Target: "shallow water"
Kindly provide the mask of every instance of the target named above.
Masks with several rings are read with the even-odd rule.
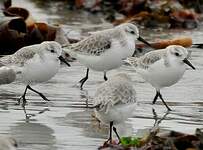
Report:
[[[26,107],[28,113],[35,115],[28,120],[25,120],[25,116],[21,107],[16,104],[16,100],[23,92],[25,87],[23,84],[13,83],[9,85],[2,85],[0,89],[0,134],[9,134],[16,138],[19,143],[19,150],[69,150],[67,149],[76,150],[81,149],[92,150],[96,149],[108,137],[108,129],[104,126],[99,126],[92,116],[92,109],[86,109],[87,99],[91,105],[91,100],[98,85],[103,82],[103,74],[98,72],[90,71],[90,78],[86,83],[82,92],[75,84],[85,75],[86,68],[75,61],[70,68],[62,66],[58,74],[52,79],[46,83],[32,86],[46,95],[51,101],[45,102],[37,95],[31,92],[27,93],[28,103]],[[160,128],[174,130],[189,133],[194,133],[195,129],[203,127],[203,94],[201,93],[203,90],[203,49],[192,49],[192,56],[191,61],[197,69],[195,70],[188,69],[181,80],[175,85],[169,88],[163,89],[162,93],[170,106],[173,110],[160,125]],[[165,108],[159,100],[156,105],[151,105],[152,100],[155,93],[154,89],[134,72],[131,67],[121,67],[121,68],[108,72],[107,76],[111,76],[119,72],[126,72],[132,77],[137,94],[138,105],[133,117],[123,124],[118,127],[118,132],[122,135],[131,135],[143,129],[147,129],[152,127],[154,123],[152,108],[155,109],[159,117],[163,116],[166,112]],[[67,25],[74,25],[78,27],[86,27],[90,24],[94,25],[94,21],[89,20],[83,18],[85,21],[79,19],[78,15],[70,14],[67,12],[59,12],[59,15],[56,15],[56,8],[45,9],[45,6],[37,5],[31,1],[21,0],[13,0],[14,4],[19,3],[23,3],[28,9],[32,9],[33,16],[38,20],[44,20],[53,23],[59,22],[65,18]],[[148,38],[157,37],[176,37],[182,35],[192,36],[195,42],[201,42],[203,34],[199,29],[191,31],[184,31],[180,32],[174,31],[152,31],[143,32],[144,35],[149,34]],[[87,14],[83,13],[84,16],[89,17]]]

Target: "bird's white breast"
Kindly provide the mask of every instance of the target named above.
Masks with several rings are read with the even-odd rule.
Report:
[[[96,115],[97,118],[103,122],[103,123],[108,124],[112,121],[113,121],[115,125],[116,124],[123,122],[133,115],[133,111],[135,110],[137,104],[135,103],[130,103],[126,104],[121,104],[115,105],[110,108],[108,112],[105,112],[105,110],[101,111],[95,111]]]
[[[48,59],[50,58],[46,57],[42,59],[39,55],[36,54],[33,58],[27,61],[22,68],[21,75],[21,80],[26,83],[29,84],[37,82],[43,82],[47,81],[53,77],[58,71],[60,67],[60,60],[59,62],[58,58],[52,59]]]
[[[186,69],[186,66],[183,64],[173,62],[167,65],[163,64],[165,63],[163,59],[161,59],[155,63],[149,66],[150,67],[146,70],[140,69],[136,70],[142,75],[142,77],[155,87],[157,89],[159,89],[163,87],[167,87],[172,85],[179,81],[182,77]]]
[[[106,71],[120,67],[123,63],[122,59],[126,58],[133,55],[135,44],[133,41],[125,41],[128,43],[124,46],[116,40],[113,40],[111,46],[111,48],[107,50],[102,54],[99,56],[85,55],[77,54],[77,59],[83,64],[89,68],[90,68],[97,71]]]

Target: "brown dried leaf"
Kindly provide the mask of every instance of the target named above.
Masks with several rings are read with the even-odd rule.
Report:
[[[9,8],[12,4],[12,1],[10,0],[4,0],[4,7],[5,9]]]
[[[1,45],[0,54],[11,54],[15,52],[18,49],[24,46],[24,38],[26,34],[26,25],[23,19],[21,18],[13,18],[10,20],[6,21],[2,23],[1,22],[0,29],[0,41]]]
[[[27,40],[29,44],[40,43],[43,41],[51,41],[55,40],[56,34],[56,30],[57,28],[53,26],[48,25],[45,23],[35,23],[34,25],[29,27],[28,30],[29,31],[28,34],[28,38]]]
[[[123,19],[114,21],[113,24],[116,25],[123,23],[129,22],[144,23],[144,22],[148,23],[153,20],[153,21],[157,21],[157,25],[160,21],[160,23],[167,23],[169,20],[169,16],[160,15],[159,13],[153,12],[155,13],[150,13],[146,11],[143,11],[131,17],[127,17]]]
[[[141,8],[143,8],[146,1],[147,0],[120,0],[118,3],[118,4],[120,7],[119,12],[121,12],[125,14],[127,16],[131,16],[135,14],[136,13],[140,12],[140,10],[144,10]]]
[[[118,25],[122,23],[133,22],[138,22],[150,17],[150,13],[146,11],[143,11],[133,16],[124,18],[124,19],[116,20],[112,23],[115,25]]]
[[[13,16],[22,17],[25,21],[27,26],[32,26],[35,22],[29,11],[27,9],[18,7],[10,7],[8,8],[3,11],[5,16]]]
[[[170,14],[170,17],[175,20],[179,22],[184,22],[184,21],[189,19],[190,20],[198,20],[199,16],[198,14],[197,14],[193,11],[186,9],[182,10],[176,11]]]
[[[190,47],[192,44],[192,39],[188,37],[181,37],[179,38],[167,40],[162,40],[155,42],[149,44],[151,44],[153,48],[157,49],[161,49],[165,48],[170,45],[180,45],[184,47]],[[146,46],[143,44],[136,44],[136,47],[140,48],[144,48]]]
[[[75,0],[75,2],[76,8],[80,8],[83,7],[84,3],[84,0]]]

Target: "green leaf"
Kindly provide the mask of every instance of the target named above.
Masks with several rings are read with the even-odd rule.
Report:
[[[139,146],[140,144],[140,138],[134,138],[136,137],[132,138],[131,139],[131,145],[134,146]]]
[[[128,147],[133,146],[133,147],[141,145],[140,144],[140,138],[134,137],[122,137],[121,140],[121,145],[125,147]]]
[[[125,146],[129,146],[131,142],[131,137],[122,137],[121,140],[121,145]]]

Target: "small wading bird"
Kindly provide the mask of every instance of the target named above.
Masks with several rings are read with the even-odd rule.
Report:
[[[135,108],[136,108],[136,92],[133,87],[133,84],[129,76],[123,73],[121,73],[114,76],[107,81],[101,84],[97,90],[94,97],[93,102],[94,102],[93,107],[95,110],[96,118],[97,118],[102,122],[106,124],[110,124],[109,138],[108,138],[107,142],[112,142],[112,127],[116,134],[119,140],[121,140],[120,139],[115,127],[112,125],[121,123],[131,117]]]
[[[135,50],[136,39],[137,40],[139,40],[150,46],[151,45],[138,35],[140,34],[139,33],[138,28],[133,24],[129,23],[125,23],[115,27],[114,28],[101,31],[98,31],[94,33],[90,36],[84,39],[77,43],[71,44],[67,44],[63,46],[65,52],[66,52],[76,59],[82,64],[86,66],[87,68],[86,76],[82,79],[79,81],[81,90],[83,88],[83,84],[85,83],[88,78],[89,70],[89,68],[96,71],[100,71],[104,72],[104,78],[105,82],[107,80],[106,73],[109,69],[110,70],[120,67],[122,64],[122,59],[132,56]]]
[[[156,89],[156,94],[153,101],[153,105],[156,102],[158,97],[159,97],[167,108],[169,110],[171,110],[167,105],[162,96],[160,92],[161,88],[168,87],[178,82],[182,77],[186,69],[186,64],[190,66],[193,70],[194,69],[196,68],[188,61],[187,56],[188,58],[188,53],[187,49],[181,46],[175,45],[171,45],[164,49],[160,50],[152,51],[138,58],[134,57],[127,58],[126,60],[123,60],[133,66],[137,73],[139,74]]]
[[[22,82],[26,84],[26,87],[23,95],[18,99],[19,105],[22,98],[23,100],[22,106],[24,107],[26,103],[26,99],[25,96],[28,89],[40,95],[44,100],[48,100],[43,94],[33,89],[33,88],[29,85],[38,83],[45,82],[52,78],[58,71],[60,67],[60,60],[70,66],[61,55],[62,51],[60,44],[54,41],[48,41],[40,44],[24,47],[17,51],[16,53],[0,58],[0,63],[5,66],[1,67],[0,70],[0,80],[3,85],[3,79],[7,84],[14,81],[15,80]]]

